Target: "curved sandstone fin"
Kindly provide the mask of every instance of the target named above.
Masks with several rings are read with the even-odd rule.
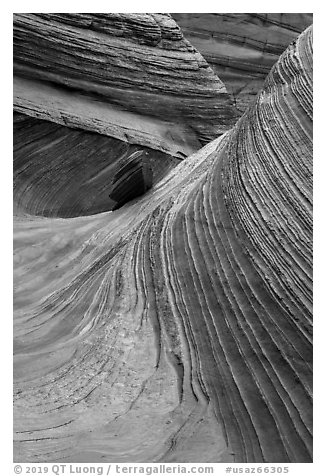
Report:
[[[230,128],[236,117],[232,102],[224,85],[197,50],[184,38],[180,29],[169,14],[31,14],[14,14],[14,107],[17,112],[114,137],[124,141],[149,147],[181,157],[199,149],[201,145],[218,136]]]
[[[254,104],[230,132],[210,143],[176,167],[139,200],[111,213],[68,220],[21,217],[15,221],[15,461],[49,461],[222,462],[310,462],[312,458],[312,383],[311,303],[312,239],[312,31],[310,27],[286,50],[272,70]]]

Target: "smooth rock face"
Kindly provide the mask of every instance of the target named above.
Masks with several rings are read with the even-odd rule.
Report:
[[[312,458],[312,372],[311,315],[312,229],[312,30],[308,29],[286,51],[272,70],[254,104],[231,131],[210,143],[176,167],[141,198],[113,212],[69,219],[20,216],[14,221],[15,255],[14,389],[15,396],[15,461],[32,462],[160,462],[310,462]]]
[[[130,142],[140,144],[179,156],[186,155],[196,150],[203,144],[228,130],[235,120],[235,112],[230,97],[223,84],[204,59],[183,36],[177,24],[169,14],[14,14],[14,73],[17,78],[14,90],[15,111],[62,124],[94,131]],[[74,92],[66,103],[67,92]],[[75,106],[82,110],[76,115]],[[104,118],[100,115],[98,109],[105,114]],[[141,127],[135,125],[140,119]],[[174,143],[173,149],[168,145]]]
[[[287,47],[301,32],[311,24],[313,15],[309,13],[248,13],[244,14],[238,13],[223,14],[213,13],[173,13],[172,15],[181,28],[185,36],[197,49],[201,53],[225,84],[229,93],[233,96],[235,106],[241,115],[249,104],[252,103],[257,93],[263,85],[264,80],[272,66]]]

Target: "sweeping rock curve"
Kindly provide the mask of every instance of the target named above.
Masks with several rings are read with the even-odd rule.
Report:
[[[312,31],[310,27],[286,51],[272,70],[255,103],[230,132],[208,144],[174,169],[135,204],[128,205],[115,212],[66,220],[30,217],[18,217],[15,222],[15,461],[33,462],[60,461],[115,461],[310,462],[312,457],[311,365],[311,283],[312,43]]]
[[[113,209],[117,203],[112,195],[112,191],[114,176],[122,164],[126,156],[131,156],[139,151],[140,147],[126,142],[92,132],[71,129],[52,122],[37,119],[18,113],[14,113],[14,209],[15,215],[33,215],[64,218],[89,215],[103,212]],[[141,154],[146,157],[153,172],[153,183],[156,183],[180,161],[172,156],[146,147],[141,147]],[[140,187],[137,194],[137,184],[131,185],[134,191],[128,195],[131,200],[145,188]]]

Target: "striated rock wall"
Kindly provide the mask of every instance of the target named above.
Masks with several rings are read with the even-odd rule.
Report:
[[[309,13],[231,13],[227,14],[211,13],[175,13],[171,14],[181,28],[185,36],[201,53],[225,84],[229,93],[233,96],[235,105],[241,115],[249,104],[253,101],[257,93],[262,86],[265,78],[272,66],[287,47],[300,33],[312,23],[313,14]]]
[[[16,114],[14,124],[14,212],[46,216],[71,217],[109,211],[116,205],[110,196],[114,174],[125,151],[143,150],[149,157],[153,167],[154,183],[182,159],[200,148],[201,144],[219,135],[231,126],[235,118],[235,111],[223,84],[204,59],[183,36],[181,30],[169,14],[14,14],[14,110]]]
[[[15,461],[36,462],[164,461],[169,462],[310,462],[312,458],[311,232],[312,92],[312,31],[310,27],[286,51],[272,70],[255,102],[231,132],[210,143],[176,167],[136,203],[129,204],[114,212],[65,220],[48,218],[20,217],[15,220],[15,358]]]
[[[111,195],[114,176],[124,158],[140,150],[148,159],[153,171],[153,182],[156,183],[180,161],[170,155],[165,154],[159,151],[135,145],[106,136],[81,130],[75,130],[68,127],[64,127],[52,122],[37,119],[23,114],[14,113],[14,210],[16,215],[28,214],[63,218],[95,214],[110,210],[117,204]],[[142,187],[139,192],[144,192]]]
[[[153,183],[153,173],[147,156],[140,151],[137,151],[120,161],[120,166],[113,179],[113,185],[110,197],[116,200],[117,204],[113,209],[117,209],[134,198],[142,195],[152,187]]]
[[[17,112],[88,130],[94,131],[130,142],[148,146],[177,156],[181,150],[183,156],[196,150],[203,144],[223,133],[234,123],[235,111],[225,87],[201,55],[183,36],[177,24],[169,14],[14,14],[14,73],[17,77],[14,95],[14,105]],[[67,102],[67,90],[70,96]]]

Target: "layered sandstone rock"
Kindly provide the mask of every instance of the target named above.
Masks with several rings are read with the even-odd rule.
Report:
[[[169,14],[14,14],[14,73],[16,77],[14,88],[14,107],[17,112],[76,128],[93,131],[128,142],[153,148],[182,158],[197,149],[203,144],[229,129],[234,122],[235,112],[225,87],[203,58],[183,36],[177,24]]]
[[[117,202],[113,210],[117,209],[134,198],[142,195],[148,191],[153,185],[153,173],[147,156],[144,156],[143,151],[137,151],[129,156],[125,157],[121,160],[120,165],[113,179],[113,184],[110,196],[113,199]]]
[[[219,135],[231,126],[235,119],[235,111],[223,84],[196,50],[183,36],[177,24],[168,14],[14,14],[14,197],[15,213],[59,217],[69,217],[104,212],[117,206],[111,195],[113,178],[125,154],[141,150],[150,158],[154,184],[182,159],[200,148],[201,144]],[[135,183],[130,198],[140,194]]]
[[[249,103],[253,101],[258,91],[263,85],[264,80],[269,71],[280,55],[297,36],[312,23],[312,14],[306,13],[248,13],[244,14],[238,13],[223,14],[215,13],[176,13],[172,15],[181,28],[185,36],[201,53],[224,82],[229,92],[234,97],[234,103],[240,114],[244,112]]]
[[[37,119],[15,112],[14,117],[14,210],[16,215],[26,214],[53,217],[71,217],[95,214],[110,210],[115,207],[117,202],[112,194],[114,177],[126,158],[138,152],[139,146],[135,145],[106,136],[90,132],[64,127],[52,122]],[[146,157],[153,174],[153,183],[156,183],[180,161],[172,156],[150,148],[141,147],[142,155]],[[144,187],[137,181],[129,183],[130,189],[129,200],[145,192]]]
[[[273,69],[255,102],[231,132],[213,141],[175,168],[142,198],[113,212],[73,219],[18,217],[15,221],[15,321],[14,325],[15,429],[15,461],[48,462],[162,461],[171,462],[310,462],[312,457],[312,413],[311,409],[312,363],[311,327],[312,107],[312,30],[308,29],[287,49]]]

